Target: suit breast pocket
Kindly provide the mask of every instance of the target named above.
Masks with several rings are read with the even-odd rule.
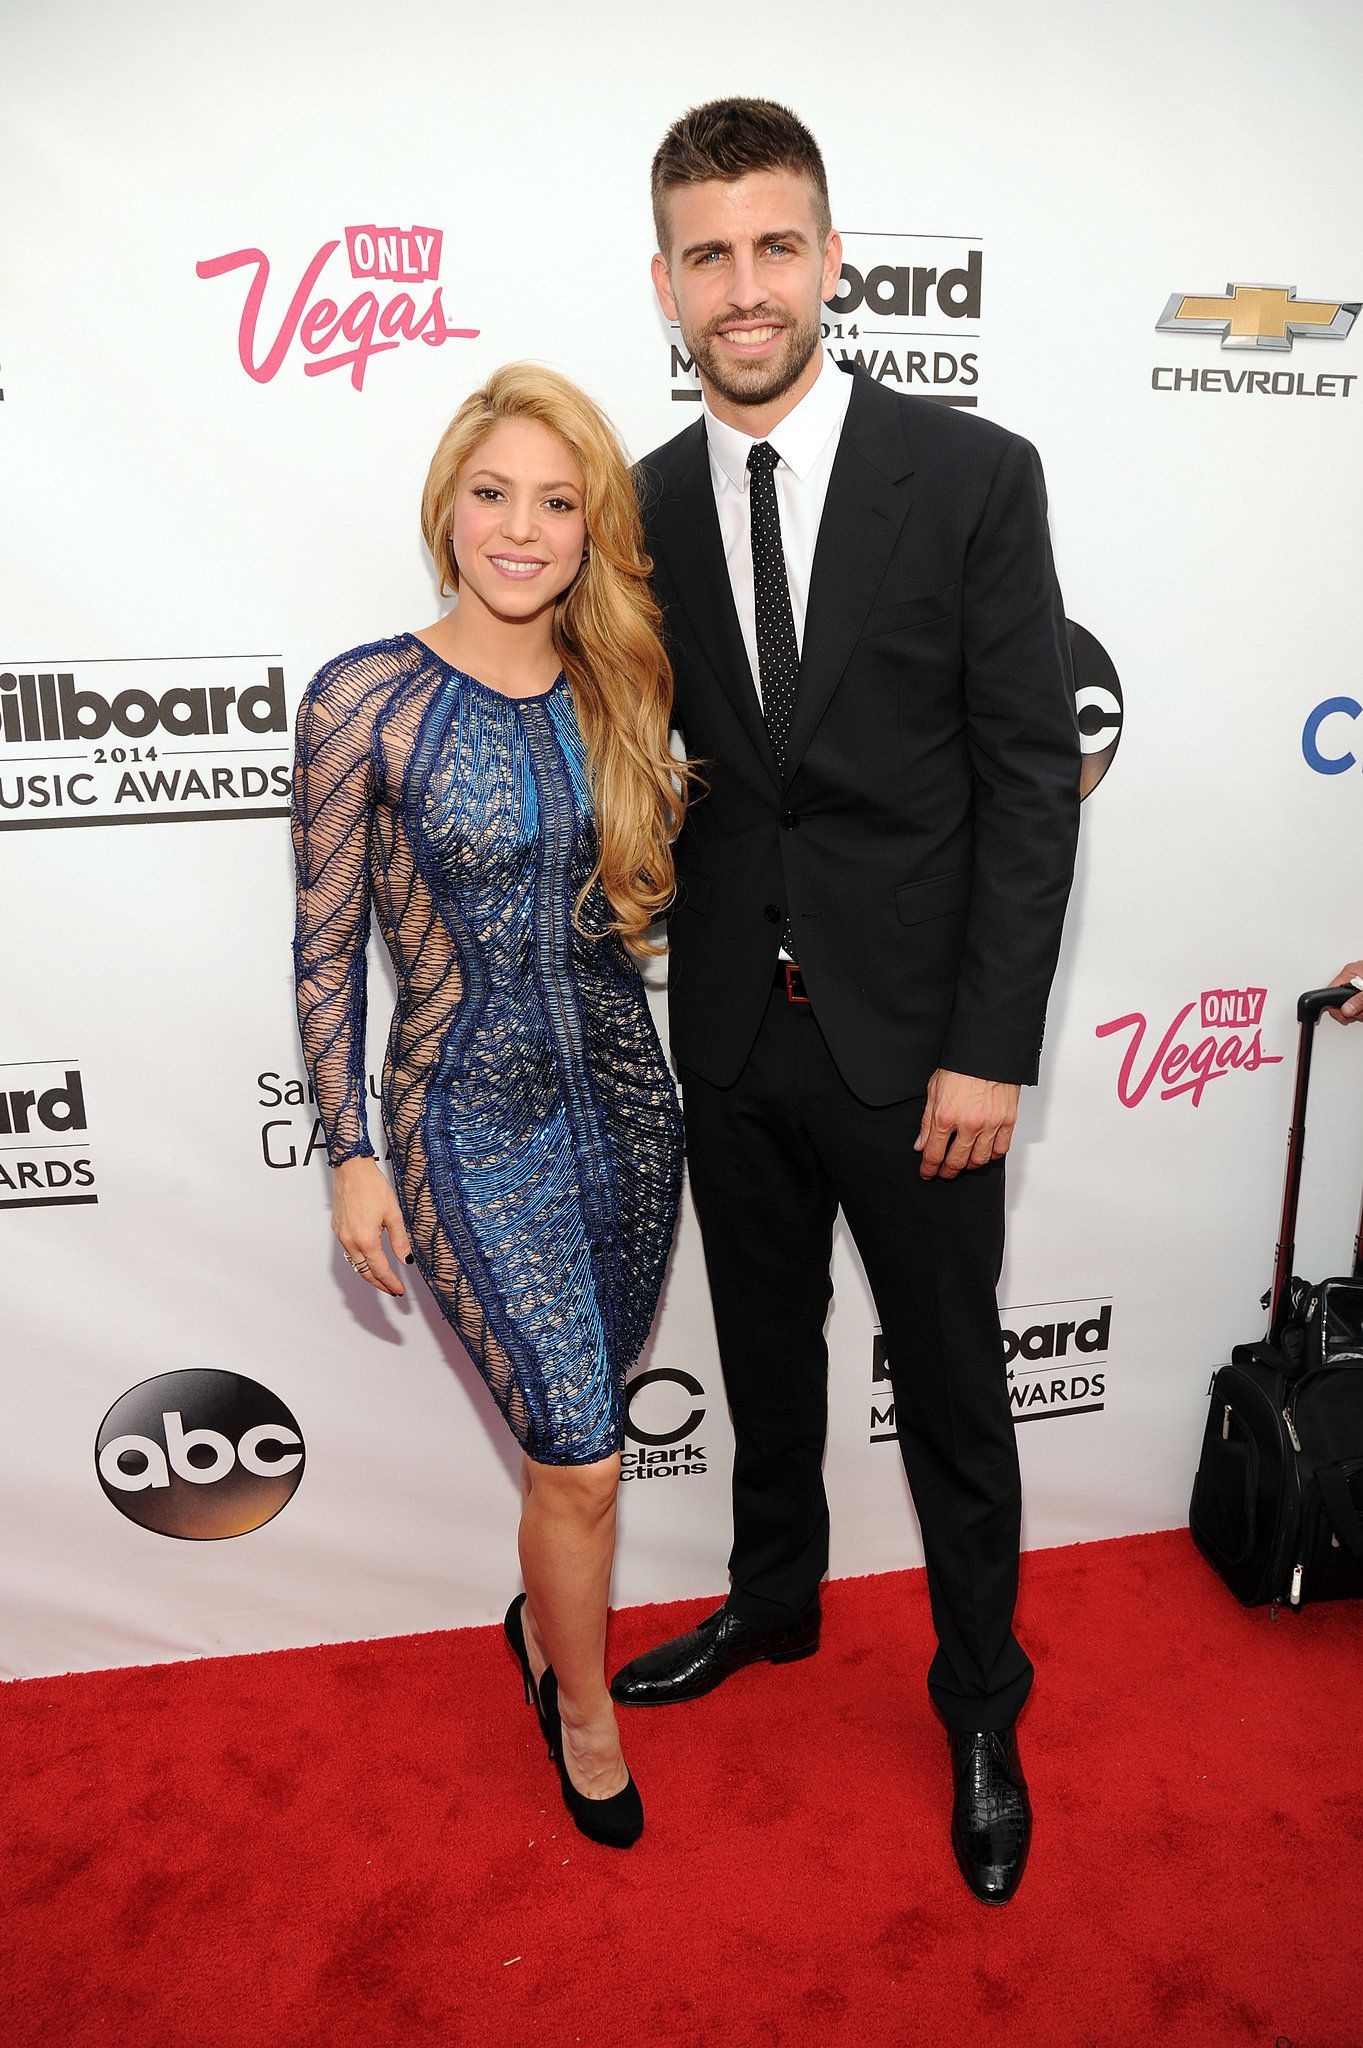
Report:
[[[957,612],[958,586],[953,583],[937,591],[877,605],[869,612],[863,624],[861,637],[865,639],[910,631],[953,618]]]

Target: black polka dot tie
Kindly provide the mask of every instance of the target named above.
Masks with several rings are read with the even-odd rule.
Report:
[[[783,776],[800,660],[789,590],[774,477],[779,455],[768,442],[755,443],[748,455],[750,515],[760,693],[765,723],[776,760]]]
[[[760,693],[764,719],[778,769],[784,777],[800,659],[784,555],[774,472],[780,456],[768,442],[755,443],[748,456],[750,516]],[[796,957],[790,922],[786,918],[781,943],[792,959]]]

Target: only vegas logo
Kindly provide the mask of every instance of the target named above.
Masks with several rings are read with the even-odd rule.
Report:
[[[329,236],[316,249],[293,283],[289,272],[272,284],[270,258],[262,248],[251,245],[199,261],[195,269],[200,280],[235,276],[241,301],[237,333],[238,359],[247,376],[260,385],[272,381],[291,358],[309,379],[344,370],[354,391],[362,392],[371,359],[414,343],[436,349],[451,340],[476,340],[479,328],[453,324],[446,307],[440,277],[445,233],[433,227],[369,224],[347,225],[340,236]]]

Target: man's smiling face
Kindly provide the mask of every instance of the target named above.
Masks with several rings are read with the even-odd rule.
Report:
[[[653,259],[653,279],[664,313],[678,322],[712,404],[726,413],[769,407],[793,391],[800,397],[817,376],[823,301],[837,291],[842,249],[836,232],[820,240],[811,185],[802,174],[786,171],[759,171],[730,182],[713,180],[671,188],[666,195],[671,248]]]

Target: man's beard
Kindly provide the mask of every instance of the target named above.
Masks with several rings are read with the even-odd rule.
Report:
[[[741,318],[746,326],[777,325],[784,333],[776,355],[747,363],[723,352],[718,337],[719,328],[736,324],[735,316],[729,312],[697,336],[683,335],[697,368],[724,399],[738,406],[763,406],[783,396],[800,378],[821,341],[821,321],[819,313],[805,323],[792,322],[788,317],[759,309]]]

